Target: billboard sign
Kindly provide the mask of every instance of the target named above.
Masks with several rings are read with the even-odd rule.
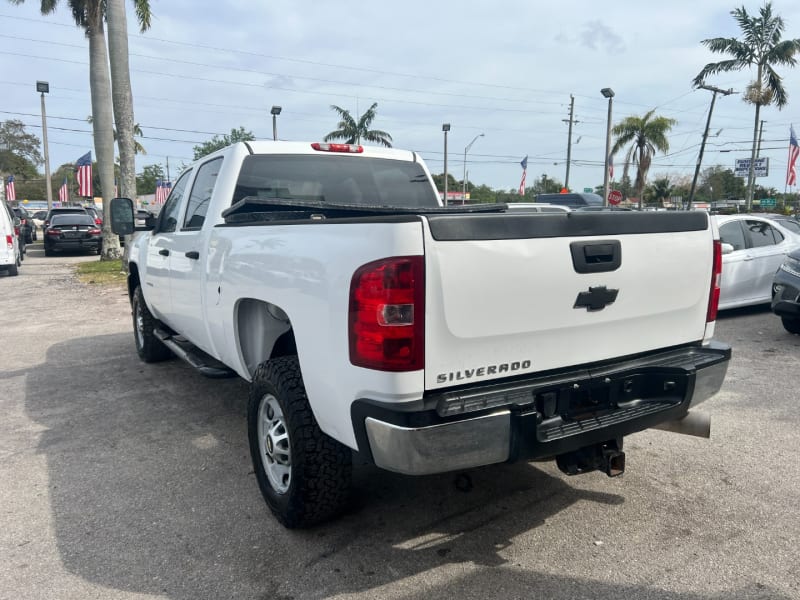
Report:
[[[755,177],[766,177],[769,173],[769,157],[760,157],[755,159],[754,173]],[[749,176],[750,160],[749,158],[745,159],[736,159],[735,163],[734,176],[741,177],[747,178]]]

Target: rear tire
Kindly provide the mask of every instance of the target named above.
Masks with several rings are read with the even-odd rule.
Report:
[[[792,317],[783,317],[781,318],[783,326],[787,332],[795,334],[800,334],[800,318]]]
[[[352,470],[352,462],[350,449],[322,432],[315,419],[307,398],[297,356],[267,360],[257,368],[251,384],[248,408],[248,433],[252,460],[259,487],[266,502],[277,519],[287,528],[300,528],[314,525],[338,515],[348,504]]]
[[[9,276],[18,276],[19,272],[19,263],[17,262],[7,268],[7,273],[8,271]]]
[[[54,251],[49,248],[45,246],[44,251],[45,256],[48,257],[53,256],[54,252]]]
[[[154,333],[158,321],[150,312],[143,297],[141,287],[137,286],[134,292],[132,300],[132,313],[135,341],[137,353],[143,361],[149,363],[162,361],[171,357],[172,353]]]

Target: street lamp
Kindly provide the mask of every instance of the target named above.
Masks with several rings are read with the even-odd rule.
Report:
[[[36,89],[41,95],[41,109],[42,119],[43,141],[45,169],[46,189],[48,210],[52,208],[52,185],[50,177],[49,152],[48,144],[46,118],[45,99],[45,94],[49,92],[49,83],[45,81],[36,81]]]
[[[464,175],[463,179],[462,204],[465,203],[466,198],[467,182],[467,173],[466,166],[467,154],[469,150],[475,142],[479,137],[482,137],[486,134],[482,133],[474,138],[465,148],[464,153]]]
[[[444,205],[447,206],[448,204],[448,183],[447,160],[448,153],[447,150],[447,135],[450,130],[450,123],[446,123],[442,125],[442,130],[444,133]]]
[[[606,142],[604,162],[604,190],[603,205],[608,207],[609,189],[609,162],[611,135],[612,111],[614,92],[611,88],[601,88],[601,94],[608,99],[608,112],[607,123]]]
[[[282,106],[273,105],[270,112],[272,116],[273,134],[273,140],[277,141],[277,130],[276,119],[277,115],[281,114]]]

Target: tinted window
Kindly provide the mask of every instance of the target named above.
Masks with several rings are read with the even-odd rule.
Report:
[[[744,233],[740,225],[739,221],[731,221],[720,226],[720,238],[722,243],[731,244],[735,250],[742,250],[746,248]]]
[[[194,181],[189,199],[183,229],[198,229],[202,227],[208,208],[217,177],[222,164],[223,158],[219,157],[200,166]]]
[[[78,225],[95,225],[95,221],[89,215],[71,214],[63,214],[61,215],[55,215],[51,222],[51,226]]]
[[[791,220],[780,220],[779,223],[787,229],[792,232],[800,234],[800,225],[797,221]]]
[[[766,222],[757,220],[748,220],[744,222],[749,232],[752,247],[756,248],[778,244],[783,240],[783,236],[774,228]]]
[[[256,155],[245,157],[232,201],[236,202],[248,196],[355,205],[408,207],[439,206],[438,200],[429,179],[419,163],[354,156],[322,155]]]
[[[191,171],[187,171],[180,176],[172,190],[161,212],[160,217],[159,232],[174,232],[177,227],[177,221],[179,206],[190,175]]]

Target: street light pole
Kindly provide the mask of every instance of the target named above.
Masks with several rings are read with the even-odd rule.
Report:
[[[277,126],[276,121],[277,115],[281,114],[282,106],[273,105],[271,109],[273,132],[273,140],[276,141],[277,139]]]
[[[447,135],[450,129],[450,123],[446,123],[442,125],[442,130],[444,133],[444,205],[447,206],[448,204],[448,179],[447,160],[448,156],[447,143]]]
[[[36,81],[36,90],[41,93],[41,109],[42,119],[43,141],[46,186],[46,190],[48,210],[52,208],[52,186],[50,174],[49,151],[47,133],[45,99],[45,93],[49,93],[49,83],[44,81]]]
[[[464,153],[464,176],[462,181],[463,185],[462,198],[462,204],[464,203],[466,198],[467,184],[467,171],[466,166],[467,154],[469,150],[478,138],[484,136],[484,133],[481,133],[474,138],[465,148]]]
[[[608,105],[607,128],[606,137],[605,154],[603,163],[604,167],[604,189],[603,206],[608,207],[609,191],[609,159],[611,144],[612,103],[613,104],[614,91],[610,88],[601,88],[601,94],[608,99]]]

